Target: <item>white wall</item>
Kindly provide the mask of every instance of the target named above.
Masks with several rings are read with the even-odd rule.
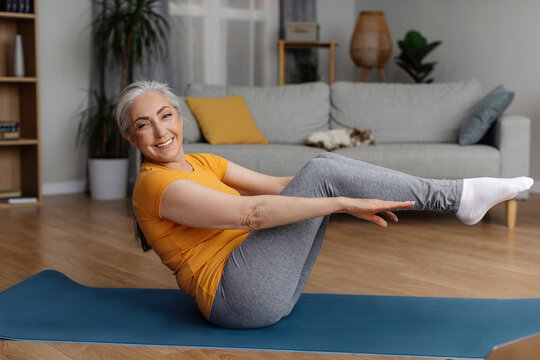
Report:
[[[516,97],[506,113],[523,115],[530,118],[532,126],[531,175],[536,181],[534,190],[540,193],[540,131],[540,25],[537,18],[540,13],[540,0],[406,0],[356,0],[356,13],[365,10],[384,10],[394,41],[394,56],[399,54],[396,41],[403,38],[408,30],[415,29],[419,31],[430,41],[441,40],[442,44],[430,55],[430,60],[439,61],[433,74],[436,82],[464,80],[474,78],[479,79],[485,92],[502,83],[507,89],[515,91]],[[391,60],[385,71],[390,81],[404,82],[410,80]],[[378,81],[377,74],[373,72],[367,80]],[[360,71],[355,69],[355,79],[360,80]]]
[[[78,125],[78,113],[87,103],[90,75],[90,44],[91,0],[40,0],[38,9],[40,92],[42,160],[42,175],[43,191],[45,195],[72,192],[83,192],[85,185],[85,161],[86,157],[84,149],[76,146],[76,137]]]

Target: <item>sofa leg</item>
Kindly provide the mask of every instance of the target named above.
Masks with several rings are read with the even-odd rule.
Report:
[[[514,199],[510,199],[512,200],[507,200],[506,204],[507,218],[507,226],[510,230],[515,228],[517,213],[518,200]]]

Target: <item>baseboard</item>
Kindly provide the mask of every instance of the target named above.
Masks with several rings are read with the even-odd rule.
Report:
[[[65,182],[49,183],[44,183],[42,187],[43,194],[44,196],[53,195],[73,194],[80,193],[84,193],[87,188],[87,184],[86,180],[82,180],[78,181]]]

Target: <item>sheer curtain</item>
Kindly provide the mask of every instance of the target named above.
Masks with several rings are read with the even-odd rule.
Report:
[[[275,85],[277,81],[277,46],[279,18],[279,2],[275,0],[169,0],[169,12],[171,24],[171,40],[172,58],[175,71],[171,75],[179,93],[183,93],[187,84],[195,82],[208,84],[256,86],[261,85]]]

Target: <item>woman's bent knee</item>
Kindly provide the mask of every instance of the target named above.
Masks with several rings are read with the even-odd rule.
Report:
[[[333,161],[329,157],[324,154],[326,153],[323,153],[316,156],[307,162],[303,169],[305,171],[312,171],[319,172],[328,169],[328,167],[332,165]]]
[[[329,159],[338,160],[342,158],[346,158],[346,157],[342,155],[336,154],[332,152],[326,151],[328,152],[323,152],[318,154],[315,158]]]

